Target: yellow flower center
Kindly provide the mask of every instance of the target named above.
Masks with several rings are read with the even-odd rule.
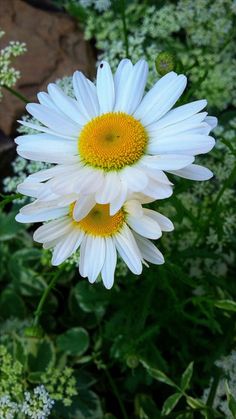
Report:
[[[147,144],[148,138],[147,132],[141,123],[132,116],[122,112],[110,112],[94,118],[83,127],[78,140],[78,145],[79,153],[85,163],[91,166],[108,171],[121,169],[126,166],[131,165],[138,161],[144,153]]]
[[[96,204],[86,217],[79,221],[73,221],[77,226],[86,233],[91,235],[104,237],[113,235],[119,231],[123,225],[125,220],[125,213],[123,209],[119,210],[115,215],[111,216],[109,212],[109,204]],[[73,211],[75,203],[72,203],[70,207],[70,215],[72,216]]]

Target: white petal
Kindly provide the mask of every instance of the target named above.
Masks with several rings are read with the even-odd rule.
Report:
[[[58,176],[60,175],[64,176],[65,174],[74,173],[81,169],[82,165],[78,162],[74,163],[76,164],[70,165],[59,165],[52,167],[48,169],[44,169],[30,175],[29,175],[27,179],[34,182],[35,181],[45,181],[54,177],[54,176]]]
[[[105,257],[105,239],[102,237],[98,237],[88,236],[87,243],[87,248],[85,249],[89,248],[89,253],[88,255],[88,251],[85,256],[89,258],[89,262],[88,271],[87,275],[89,280],[91,283],[95,282],[98,276],[102,269],[104,263]]]
[[[125,210],[128,214],[133,216],[136,217],[142,217],[143,213],[143,211],[141,203],[136,199],[131,199],[127,201],[126,201],[124,206]]]
[[[114,242],[112,238],[108,237],[106,238],[105,239],[105,259],[104,264],[102,268],[101,275],[102,273],[102,278],[104,285],[107,289],[111,289],[113,285],[114,281],[114,275],[116,266],[117,258],[117,254]]]
[[[72,136],[77,138],[80,131],[80,125],[70,120],[64,115],[64,119],[60,114],[53,110],[43,105],[37,104],[27,104],[26,107],[27,111],[37,119],[43,124],[55,131],[68,136]]]
[[[116,247],[120,255],[131,271],[136,274],[141,274],[142,270],[141,256],[139,250],[135,241],[128,227],[128,226],[125,225],[120,233],[116,234],[114,237]]]
[[[202,110],[207,105],[207,101],[205,100],[200,100],[190,103],[186,104],[171,110],[156,123],[155,122],[156,128],[160,129],[179,122],[179,121],[183,121]]]
[[[18,192],[24,195],[28,195],[26,196],[37,198],[39,193],[41,192],[44,187],[43,185],[39,183],[35,183],[24,181],[24,182],[18,185],[17,188],[17,192]]]
[[[144,126],[146,126],[158,120],[170,110],[177,101],[182,94],[186,86],[187,82],[187,78],[183,75],[179,75],[176,79],[172,81],[168,87],[159,95],[157,95],[155,103],[150,107],[148,112],[146,111],[144,115],[140,119]]]
[[[162,231],[168,232],[173,231],[174,227],[172,222],[166,217],[158,212],[148,209],[145,208],[144,211],[145,214],[149,217],[156,221],[159,225]]]
[[[68,234],[69,235],[64,236],[62,240],[56,245],[53,253],[52,264],[52,265],[57,266],[62,263],[74,253],[78,248],[83,238],[84,233],[78,229],[75,229]]]
[[[79,272],[82,277],[86,277],[87,275],[87,269],[88,265],[87,260],[85,257],[86,252],[86,248],[88,236],[86,235],[85,235],[82,240],[80,250],[79,268]]]
[[[145,237],[152,239],[157,239],[162,236],[161,230],[158,223],[151,218],[147,216],[137,217],[130,215],[127,218],[127,222],[130,227],[139,234]]]
[[[209,125],[210,125],[212,131],[216,126],[217,126],[218,122],[217,118],[212,116],[208,116],[205,118],[205,122]]]
[[[147,114],[148,114],[151,109],[157,104],[160,99],[161,95],[163,95],[177,78],[177,74],[173,72],[170,72],[155,83],[155,84],[146,94],[137,109],[133,116],[138,119],[144,118],[143,117]]]
[[[75,140],[64,139],[53,135],[43,133],[43,134],[24,135],[16,137],[15,142],[20,146],[17,148],[23,151],[27,151],[44,152],[45,154],[48,152],[62,152],[71,154],[76,155],[77,153],[77,145]]]
[[[166,154],[168,155],[148,156],[144,156],[141,161],[140,163],[148,168],[152,168],[160,170],[176,170],[181,169],[186,166],[190,164],[194,161],[194,157],[192,156],[185,155],[171,154]]]
[[[169,197],[172,195],[173,191],[172,187],[169,185],[164,184],[159,182],[152,178],[150,178],[148,184],[145,189],[145,195],[149,197],[151,197],[155,199],[164,199]]]
[[[77,98],[78,104],[81,108],[84,115],[91,119],[99,115],[99,105],[95,85],[83,75],[83,73],[76,71],[73,76],[73,85],[76,98]]]
[[[76,176],[77,178],[75,183],[73,187],[73,190],[78,193],[89,194],[95,193],[103,184],[104,180],[104,176],[102,171],[84,166],[77,174]]]
[[[188,154],[192,155],[196,155],[206,153],[211,150],[215,146],[215,142],[214,138],[206,135],[195,134],[189,133],[184,133],[167,137],[162,139],[158,139],[154,142],[148,145],[147,152],[151,154],[167,154],[169,153],[174,154],[174,153],[182,155],[182,154],[186,155]]]
[[[23,147],[18,146],[16,150],[18,154],[22,157],[26,159],[37,161],[40,161],[50,163],[57,163],[61,164],[66,163],[73,163],[77,161],[77,156],[70,155],[68,156],[63,152],[57,152],[59,153],[52,152],[48,152],[32,151],[28,151],[21,148]]]
[[[20,213],[16,216],[16,220],[19,222],[26,223],[37,222],[48,221],[52,219],[60,218],[68,213],[68,208],[56,208],[54,209],[48,209],[38,213],[27,215]]]
[[[114,111],[120,111],[125,112],[131,115],[136,109],[142,99],[147,79],[148,70],[148,66],[145,60],[139,60],[132,69],[130,67],[128,73],[128,77],[126,80],[122,80],[123,84],[120,83],[119,88],[119,92],[117,89],[116,101]],[[123,68],[126,69],[127,65]]]
[[[74,207],[73,214],[73,218],[77,221],[79,221],[88,215],[88,214],[94,206],[95,204],[95,200],[93,195],[87,195],[83,196],[81,195],[77,201]]]
[[[162,118],[158,121],[150,125],[146,128],[148,132],[150,137],[155,137],[159,139],[166,136],[183,132],[191,129],[194,128],[204,121],[207,115],[207,112],[200,112],[202,113],[195,114],[190,116],[190,117],[172,124],[163,127]]]
[[[77,101],[67,96],[62,90],[59,86],[51,82],[48,86],[48,91],[52,100],[59,109],[61,111],[71,120],[77,123],[82,126],[83,125],[87,122],[89,118],[85,115],[83,113],[83,109],[79,107]]]
[[[120,182],[121,188],[120,187],[120,192],[116,197],[116,198],[111,201],[110,204],[110,215],[113,215],[120,210],[126,199],[127,195],[127,186],[126,182],[123,182],[121,178]]]
[[[115,93],[116,99],[119,98],[119,95],[122,95],[122,91],[124,90],[124,85],[128,79],[130,74],[132,71],[133,67],[132,62],[128,59],[122,59],[119,64],[115,73],[114,78]]]
[[[121,172],[121,178],[125,183],[126,181],[129,190],[131,191],[138,192],[144,190],[148,182],[148,179],[144,171],[134,167],[125,167]]]
[[[154,264],[163,264],[164,262],[164,258],[162,254],[150,240],[146,239],[135,233],[134,234],[135,238],[141,253],[144,259]]]
[[[210,170],[204,167],[198,165],[192,164],[180,170],[174,171],[172,170],[168,172],[187,179],[199,181],[210,180],[208,179],[212,178],[213,174]]]
[[[62,219],[52,221],[41,226],[35,231],[33,237],[36,242],[42,243],[46,241],[51,241],[57,239],[65,234],[67,234],[73,230],[73,224],[70,217],[67,216],[67,217],[60,218]]]
[[[32,123],[24,121],[18,120],[17,121],[17,122],[24,126],[34,129],[34,130],[46,133],[60,137],[61,137],[65,139],[66,138],[70,139],[74,139],[78,136],[71,136],[65,133],[65,132],[63,133],[57,132],[53,130],[47,128],[41,125],[39,125]]]
[[[62,115],[63,115],[63,112],[61,112],[51,98],[48,93],[44,92],[39,92],[37,95],[37,97],[41,105],[43,105],[52,109],[55,110]]]
[[[97,94],[100,107],[100,114],[114,111],[113,110],[114,103],[115,97],[115,93],[113,77],[109,64],[105,61],[102,61],[99,65],[97,73]]]
[[[110,172],[106,174],[105,173],[105,178],[102,186],[97,192],[95,196],[95,199],[97,203],[104,204],[109,203],[116,198],[120,191],[121,185],[119,175],[115,172]]]

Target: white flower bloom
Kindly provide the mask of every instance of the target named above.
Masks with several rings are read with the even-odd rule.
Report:
[[[164,259],[161,253],[149,239],[157,239],[162,235],[162,231],[173,231],[173,225],[169,219],[155,211],[143,208],[141,203],[146,203],[151,201],[145,196],[133,196],[128,200],[124,204],[116,214],[110,216],[109,209],[109,204],[97,204],[94,197],[89,199],[85,205],[83,196],[78,198],[72,194],[67,196],[53,199],[49,201],[35,201],[22,208],[16,218],[20,222],[26,223],[30,222],[51,221],[44,224],[35,231],[34,236],[35,241],[42,243],[44,248],[53,248],[52,264],[56,266],[62,263],[80,247],[79,271],[82,277],[87,277],[91,283],[95,282],[100,272],[105,287],[110,289],[113,284],[118,252],[131,271],[139,275],[142,271],[142,263],[149,262],[156,264],[164,264]]]
[[[102,61],[98,68],[96,86],[80,72],[74,72],[73,81],[75,99],[69,97],[55,84],[49,84],[47,93],[38,93],[39,104],[30,104],[25,108],[43,125],[20,121],[24,125],[39,130],[40,134],[19,136],[16,140],[18,154],[28,159],[58,164],[54,168],[39,174],[49,194],[53,192],[60,195],[74,193],[87,195],[95,193],[95,199],[98,204],[110,204],[111,214],[115,214],[122,206],[130,193],[141,192],[155,199],[170,197],[172,190],[171,185],[163,170],[189,179],[204,180],[211,178],[212,173],[206,168],[193,164],[195,155],[206,153],[211,150],[216,141],[208,134],[216,125],[216,118],[208,117],[206,112],[199,112],[208,104],[204,99],[184,105],[171,110],[185,89],[187,81],[185,76],[170,72],[158,81],[148,93],[144,94],[148,70],[148,66],[145,60],[140,60],[134,66],[129,59],[124,59],[120,63],[113,77],[109,63]]]

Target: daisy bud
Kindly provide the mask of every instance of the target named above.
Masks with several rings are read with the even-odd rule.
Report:
[[[157,72],[162,76],[163,76],[170,72],[171,71],[173,71],[175,67],[175,62],[174,55],[166,51],[162,51],[157,57],[155,61],[155,64]]]

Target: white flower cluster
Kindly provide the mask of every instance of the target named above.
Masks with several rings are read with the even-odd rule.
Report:
[[[2,96],[2,92],[1,87],[6,86],[10,88],[15,85],[20,76],[20,72],[11,66],[12,58],[19,56],[26,52],[26,43],[21,43],[17,41],[11,41],[8,46],[0,50],[0,99]],[[4,31],[0,31],[0,39],[4,35]]]
[[[15,418],[15,414],[19,412],[18,405],[18,404],[12,401],[11,400],[9,395],[5,395],[1,397],[0,398],[0,415],[1,419],[13,419]]]
[[[33,394],[29,392],[25,392],[25,399],[22,405],[21,410],[27,417],[34,419],[46,419],[49,415],[54,404],[54,401],[50,398],[48,393],[43,385],[39,385],[41,386],[38,386],[34,389]]]
[[[7,394],[0,397],[0,419],[14,419],[16,414],[20,415],[23,413],[25,418],[40,419],[47,419],[51,412],[54,402],[50,397],[44,386],[41,385],[36,387],[33,391],[33,393],[28,391],[24,393],[24,399],[23,403],[17,403],[11,400],[10,396]]]
[[[79,0],[80,5],[84,7],[84,8],[93,7],[97,10],[97,11],[102,12],[108,9],[111,5],[111,1],[109,0]]]
[[[221,369],[222,373],[222,377],[219,382],[214,400],[213,407],[219,410],[224,414],[226,418],[230,419],[234,419],[233,416],[229,410],[228,405],[226,394],[226,380],[230,390],[234,398],[236,398],[236,352],[234,349],[229,355],[218,360],[215,363],[216,366]],[[209,388],[205,389],[204,393],[202,398],[204,402],[206,402],[210,392],[210,388],[212,383],[212,379]]]
[[[196,98],[206,97],[210,106],[220,109],[224,109],[231,103],[235,104],[236,78],[236,62],[234,54],[234,45],[235,41],[233,17],[235,6],[235,0],[217,0],[213,2],[209,0],[179,0],[176,4],[165,2],[161,7],[151,6],[137,1],[127,4],[126,13],[129,43],[129,52],[135,62],[145,54],[151,70],[149,80],[150,86],[156,78],[156,72],[153,64],[160,51],[174,51],[177,62],[181,63],[193,83],[198,83],[198,88],[195,93]],[[121,19],[117,19],[115,12],[110,8],[101,15],[91,9],[86,23],[85,34],[87,40],[95,37],[98,49],[104,52],[98,58],[105,59],[112,63],[113,70],[115,69],[119,59],[124,57],[124,37],[119,36],[122,32],[122,24]]]

